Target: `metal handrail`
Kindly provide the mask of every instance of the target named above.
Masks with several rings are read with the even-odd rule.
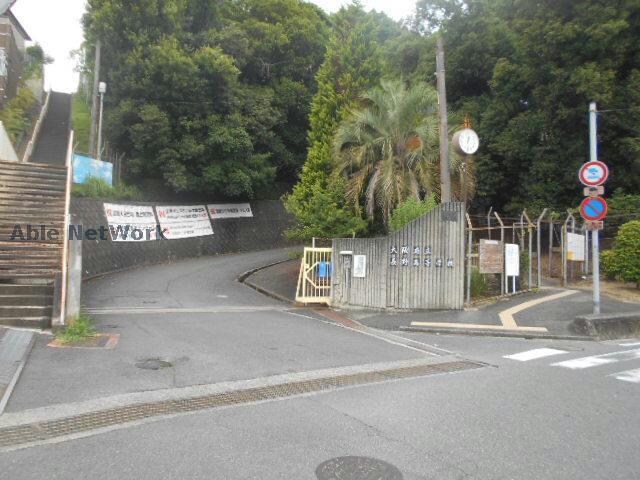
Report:
[[[60,313],[59,326],[64,326],[66,318],[66,302],[67,288],[68,266],[68,237],[70,214],[70,201],[72,184],[73,166],[73,147],[74,133],[72,129],[69,136],[66,162],[67,174],[67,179],[65,195],[65,204],[64,227],[62,237],[62,260],[60,297]]]

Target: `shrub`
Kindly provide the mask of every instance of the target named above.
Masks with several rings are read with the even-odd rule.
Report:
[[[83,184],[73,184],[72,195],[78,197],[96,198],[118,200],[141,200],[143,196],[141,192],[135,187],[122,184],[113,187],[103,180],[96,178],[90,178]]]
[[[486,293],[488,288],[485,276],[478,271],[480,270],[476,267],[473,267],[471,271],[471,294],[472,298],[479,298],[483,297]]]
[[[0,121],[2,121],[7,132],[13,144],[16,145],[20,144],[28,134],[32,125],[32,113],[37,104],[37,101],[33,93],[27,88],[22,87],[19,91],[18,95],[9,101],[5,107],[0,112]]]
[[[607,199],[609,214],[622,215],[634,215],[640,212],[640,194],[628,194],[619,189],[617,189],[611,197]]]
[[[626,282],[634,282],[640,289],[640,220],[635,220],[622,225],[618,231],[613,249],[603,253],[602,258],[602,266],[604,274],[611,278],[617,278]]]
[[[397,231],[401,229],[407,224],[433,210],[437,205],[434,194],[430,195],[422,201],[418,200],[414,198],[410,198],[400,203],[393,211],[390,218],[389,225],[391,231]]]
[[[345,187],[343,179],[337,178],[327,182],[300,182],[291,194],[283,197],[285,207],[296,219],[296,226],[286,232],[287,237],[293,239],[307,240],[313,237],[351,237],[366,230],[368,225],[367,221],[363,219],[349,206],[345,202]]]

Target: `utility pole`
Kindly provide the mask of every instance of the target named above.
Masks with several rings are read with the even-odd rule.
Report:
[[[96,155],[96,139],[98,119],[98,114],[99,106],[98,102],[99,90],[100,68],[101,56],[101,42],[99,39],[96,41],[95,50],[94,75],[93,81],[92,102],[90,135],[89,144],[89,155],[95,157]]]
[[[600,314],[600,283],[599,240],[599,231],[595,228],[592,232],[592,251],[593,285],[593,314]],[[597,107],[595,102],[591,102],[589,106],[589,122],[590,156],[590,161],[598,161],[597,144]]]
[[[437,78],[437,85],[439,109],[439,123],[440,165],[441,189],[441,203],[446,203],[451,202],[451,182],[449,160],[449,152],[447,110],[444,51],[442,35],[438,33],[437,40],[437,54],[436,56],[437,70],[436,74]]]

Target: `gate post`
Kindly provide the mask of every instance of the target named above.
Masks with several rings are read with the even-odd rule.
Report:
[[[473,228],[472,223],[470,217],[468,213],[465,213],[468,226],[468,234],[467,257],[467,269],[466,302],[468,306],[471,302],[471,282],[472,274],[471,276],[472,260],[472,247],[473,237],[472,239],[473,232]]]
[[[542,268],[541,247],[541,227],[542,221],[548,209],[544,208],[541,214],[538,218],[536,223],[537,227],[537,288],[541,287]]]
[[[497,212],[493,212],[500,225],[500,230],[501,240],[503,252],[503,262],[501,278],[501,295],[505,295],[505,291],[508,291],[508,287],[506,284],[508,280],[505,274],[506,262],[505,263],[504,252],[505,247],[504,240],[505,235],[504,232],[504,224]]]

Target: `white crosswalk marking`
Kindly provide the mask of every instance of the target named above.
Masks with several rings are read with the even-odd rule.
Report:
[[[527,361],[557,355],[569,353],[567,351],[549,348],[539,348],[515,354],[502,356],[504,358],[523,362]]]
[[[555,363],[551,365],[572,369],[582,369],[631,360],[640,359],[640,349],[635,349],[631,350],[627,350],[605,354],[585,357]]]
[[[640,369],[634,369],[632,370],[625,371],[610,375],[619,380],[635,383],[640,383]]]

